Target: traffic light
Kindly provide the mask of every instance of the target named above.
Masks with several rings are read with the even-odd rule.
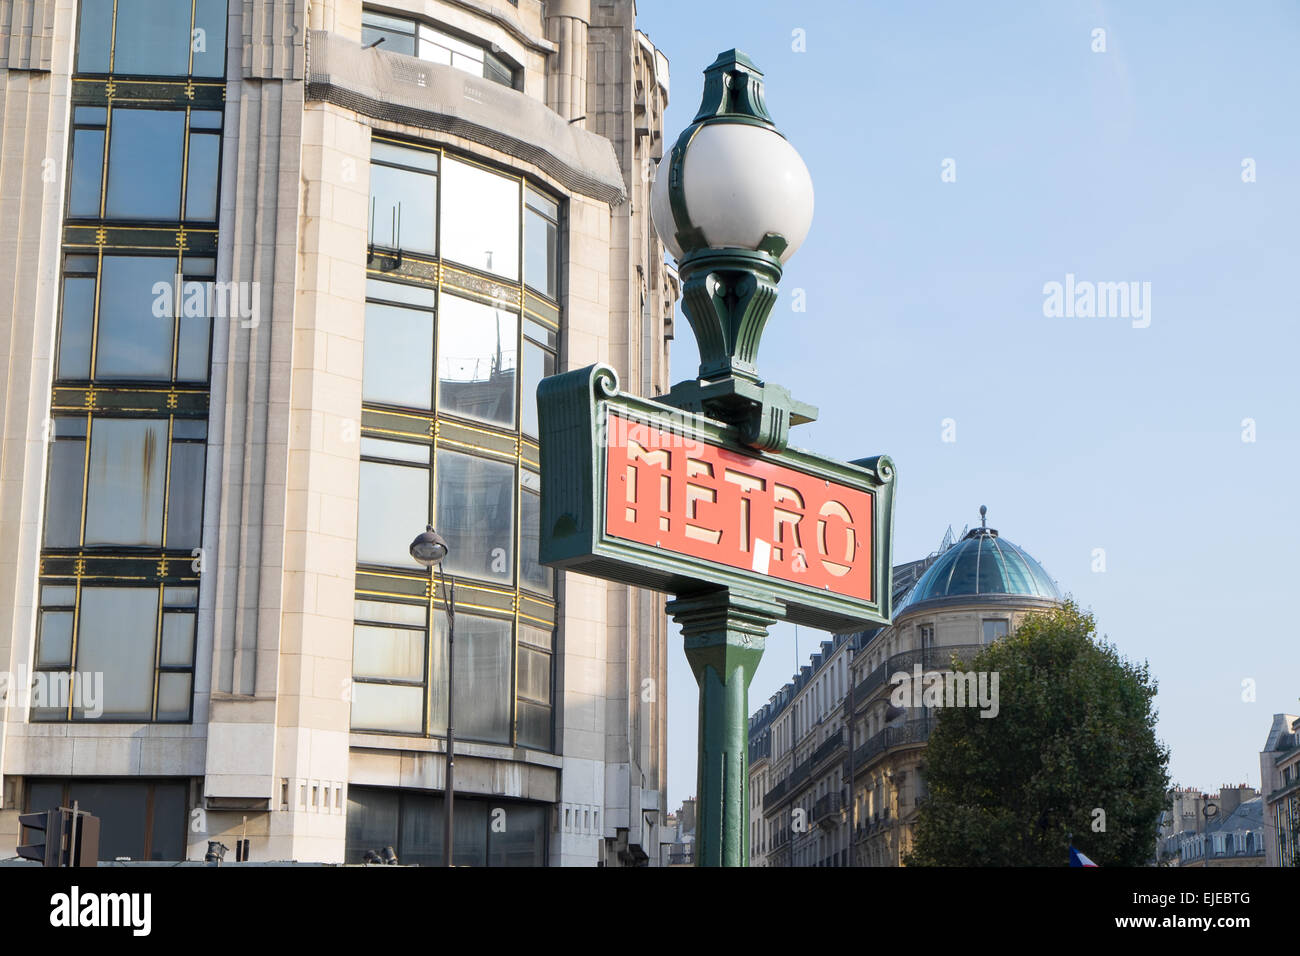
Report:
[[[90,813],[65,808],[19,815],[20,827],[25,828],[27,838],[33,841],[17,847],[18,857],[39,862],[45,867],[97,866],[99,845],[100,821]]]
[[[59,809],[19,815],[20,826],[26,829],[25,837],[33,842],[17,847],[17,853],[20,858],[36,861],[47,867],[56,867],[61,865],[63,853],[64,831],[63,833],[64,815]]]

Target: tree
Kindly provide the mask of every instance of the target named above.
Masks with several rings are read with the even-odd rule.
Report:
[[[1070,842],[1100,866],[1141,866],[1154,856],[1159,814],[1167,805],[1169,751],[1155,736],[1154,700],[1157,689],[1145,661],[1140,667],[1120,657],[1114,646],[1096,638],[1094,618],[1068,600],[1058,608],[1029,616],[1014,634],[983,649],[968,666],[954,660],[955,669],[999,674],[997,716],[984,718],[975,707],[942,708],[924,756],[924,777],[930,794],[920,808],[908,865],[1067,866]]]

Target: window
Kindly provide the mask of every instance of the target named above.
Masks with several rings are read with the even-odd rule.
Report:
[[[59,354],[56,375],[58,381],[207,383],[213,316],[226,290],[210,281],[216,266],[212,258],[113,254],[96,255],[72,254],[65,256]]]
[[[77,107],[74,113],[72,165],[67,214],[73,218],[212,222],[216,220],[221,121],[220,111],[167,108]],[[106,192],[100,190],[107,141]]]
[[[429,522],[430,450],[428,446],[405,442],[387,441],[362,437],[358,508],[358,563],[406,567],[410,565],[409,545],[411,540]]]
[[[369,46],[382,43],[381,50],[415,56],[427,61],[450,66],[508,87],[515,86],[516,69],[505,58],[483,44],[464,40],[428,25],[407,19],[365,10],[362,19],[362,45]]]
[[[56,780],[30,777],[26,783],[26,813],[72,806],[74,801],[84,810],[100,818],[99,861],[108,862],[123,858],[135,861],[180,861],[186,859],[188,784],[183,780],[157,781],[133,779],[129,781],[89,779]]]
[[[442,165],[443,183],[441,217],[442,257],[508,279],[517,280],[519,276],[520,181],[497,173],[480,166],[446,157]]]
[[[82,0],[75,70],[80,73],[149,76],[172,76],[221,77],[225,70],[226,0],[195,0],[192,11],[191,4],[168,0]]]
[[[440,300],[441,320],[438,324],[438,406],[440,411],[508,428],[515,427],[515,402],[517,354],[518,317],[515,313],[445,293]]]
[[[999,638],[1007,636],[1008,632],[1008,622],[1004,619],[993,619],[982,621],[982,643],[987,644]]]
[[[520,626],[519,638],[518,696],[516,732],[518,745],[548,751],[552,749],[553,742],[552,723],[552,631],[530,626]]]
[[[536,390],[539,381],[557,370],[559,307],[524,281],[524,191],[554,232],[560,207],[521,179],[450,157],[439,148],[420,149],[378,137],[372,141],[372,226],[364,345],[357,586],[357,601],[402,604],[421,601],[425,620],[388,624],[357,614],[352,715],[353,729],[419,735],[446,733],[446,640],[441,588],[430,598],[428,573],[417,568],[407,552],[411,538],[430,523],[448,540],[449,552],[438,573],[466,587],[457,590],[456,733],[475,740],[546,750],[554,748],[551,647],[555,613],[553,572],[541,565]],[[412,250],[410,209],[419,206],[427,231]],[[542,279],[530,279],[543,286],[549,262],[543,230]]]
[[[513,465],[449,450],[439,450],[436,458],[437,498],[437,527],[448,543],[449,553],[442,566],[444,573],[479,578],[506,583],[512,581],[514,566],[514,500],[518,484]]]
[[[188,722],[191,718],[192,691],[198,587],[194,587],[42,585],[32,719],[42,721]]]
[[[188,553],[200,544],[205,462],[206,422],[193,420],[60,416],[54,420],[54,439],[46,491],[45,547],[54,548],[135,547],[177,549]]]
[[[525,232],[525,281],[529,287],[552,299],[557,299],[558,241],[558,205],[529,187],[525,192],[526,211]]]
[[[352,718],[352,729],[420,735],[445,735],[447,720],[447,632],[445,612],[435,603],[433,641],[428,641],[428,609],[423,605],[358,599],[355,613]],[[456,619],[455,690],[457,738],[505,745],[512,742],[512,628],[511,621],[458,612]],[[520,745],[550,749],[550,698],[549,634],[527,632],[527,639],[545,648],[528,651],[527,686],[520,690],[533,707],[522,726]]]
[[[437,251],[438,154],[432,151],[399,146],[376,139],[372,145],[372,156],[370,188],[370,238],[372,243],[388,248],[434,255]]]
[[[367,402],[428,410],[433,407],[434,308],[437,292],[420,287],[370,279],[367,284],[368,301],[366,305],[363,377],[363,399]]]
[[[345,863],[362,863],[368,850],[380,852],[391,845],[402,865],[441,866],[443,861],[444,802],[441,794],[354,786],[349,788]],[[458,866],[546,866],[549,811],[548,806],[514,801],[493,801],[457,794],[455,802],[454,864]]]

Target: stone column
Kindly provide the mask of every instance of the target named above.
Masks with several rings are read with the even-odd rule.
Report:
[[[588,26],[590,21],[590,0],[552,0],[547,5],[546,30],[547,38],[558,45],[558,50],[548,66],[547,85],[547,105],[566,120],[580,120],[574,124],[585,129],[586,103]]]

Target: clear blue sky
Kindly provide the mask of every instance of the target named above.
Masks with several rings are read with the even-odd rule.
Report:
[[[1223,783],[1260,783],[1258,755],[1274,712],[1300,712],[1300,637],[1294,613],[1300,555],[1294,482],[1300,467],[1300,387],[1297,383],[1300,253],[1300,8],[1296,3],[903,3],[640,0],[638,23],[671,61],[672,95],[666,124],[670,143],[698,108],[703,69],[724,49],[740,47],[766,72],[768,108],[810,167],[818,200],[810,237],[788,266],[758,362],[764,375],[821,408],[820,421],[795,430],[793,443],[845,459],[886,452],[898,463],[895,561],[933,552],[949,523],[958,531],[987,503],[992,526],[1037,557],[1128,658],[1149,661],[1158,684],[1159,734],[1171,748],[1174,782],[1213,790]],[[1069,274],[1091,282],[1150,282],[1150,327],[1139,329],[1125,318],[1046,318],[1043,285]],[[679,642],[669,653],[669,799],[673,808],[695,791],[696,689]],[[752,711],[791,677],[796,659],[793,627],[775,627],[751,690]],[[673,349],[674,381],[691,377],[699,358],[684,316]],[[824,634],[800,629],[798,654],[804,661]],[[806,290],[807,312],[790,310],[794,289]],[[1106,30],[1106,53],[1091,52],[1095,28]],[[1093,548],[1105,548],[1106,572],[1093,572]],[[956,182],[941,182],[942,163],[955,159]],[[940,440],[946,418],[956,420],[956,442]],[[1256,182],[1241,181],[1245,158],[1255,160]],[[1242,701],[1245,679],[1256,681],[1256,702]],[[1255,421],[1256,441],[1241,440],[1247,417]],[[803,30],[807,52],[794,52],[795,30]]]

